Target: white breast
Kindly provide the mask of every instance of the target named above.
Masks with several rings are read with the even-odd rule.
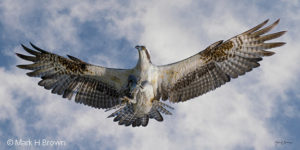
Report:
[[[146,81],[142,84],[143,88],[140,88],[138,92],[137,93],[136,98],[137,102],[134,109],[135,109],[135,111],[136,115],[141,117],[142,116],[149,113],[152,107],[152,101],[154,98],[153,86],[148,82]]]

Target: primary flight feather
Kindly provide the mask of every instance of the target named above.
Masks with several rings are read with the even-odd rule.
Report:
[[[220,41],[216,42],[200,52],[184,60],[171,64],[160,66],[153,65],[151,61],[150,56],[145,46],[135,46],[139,54],[139,58],[136,66],[131,69],[119,69],[107,68],[90,64],[72,56],[64,57],[45,51],[30,43],[33,49],[31,49],[23,45],[22,46],[31,56],[16,53],[17,56],[25,60],[33,62],[33,64],[20,65],[16,66],[23,69],[33,70],[26,75],[33,77],[41,77],[41,81],[38,84],[46,89],[51,90],[52,93],[60,95],[71,100],[75,96],[75,102],[80,103],[97,108],[102,108],[107,110],[118,109],[107,117],[114,117],[114,121],[126,126],[147,126],[150,117],[158,121],[163,121],[162,113],[167,115],[171,115],[170,109],[174,109],[160,100],[168,100],[171,102],[182,102],[193,98],[215,89],[228,82],[233,78],[243,75],[260,65],[258,62],[265,56],[272,56],[274,52],[265,50],[285,45],[281,42],[274,42],[266,43],[266,41],[274,39],[283,35],[287,31],[283,31],[270,34],[266,34],[278,24],[279,20],[264,28],[262,27],[269,21],[267,20],[253,28],[226,41]]]

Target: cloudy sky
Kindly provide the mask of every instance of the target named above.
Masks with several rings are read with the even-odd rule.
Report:
[[[298,65],[300,61],[300,0],[251,0],[247,1],[219,0],[155,0],[144,2],[137,0],[130,0],[126,2],[119,0],[106,1],[56,0],[47,1],[29,0],[25,1],[17,0],[1,0],[0,5],[0,143],[0,149],[54,149],[75,149],[144,150],[163,149],[184,150],[194,149],[259,150],[278,149],[295,149],[300,147],[300,69]],[[45,90],[37,85],[38,79],[25,76],[26,71],[15,68],[16,64],[25,63],[14,55],[15,52],[24,53],[20,46],[20,42],[27,45],[31,42],[42,48],[61,55],[71,54],[93,64],[110,67],[130,68],[135,66],[138,56],[134,46],[140,44],[146,45],[152,56],[152,62],[159,65],[181,60],[198,52],[214,42],[220,40],[225,40],[250,28],[269,18],[271,23],[280,17],[281,21],[274,31],[288,30],[287,34],[276,40],[287,42],[283,47],[272,49],[277,54],[262,61],[261,67],[229,83],[214,91],[187,102],[173,105],[175,109],[172,116],[164,116],[164,122],[151,121],[146,128],[136,128],[119,126],[110,119],[105,118],[111,113],[95,109],[66,100]],[[19,145],[8,146],[8,140],[21,140],[26,141],[30,140],[65,141],[64,145],[57,146]]]

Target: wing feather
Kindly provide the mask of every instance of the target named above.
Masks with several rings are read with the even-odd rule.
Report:
[[[16,66],[22,69],[32,70],[26,74],[32,77],[41,77],[42,79],[38,84],[48,90],[51,90],[52,93],[60,95],[64,98],[72,99],[75,93],[75,102],[98,108],[109,108],[114,106],[120,103],[120,97],[123,96],[123,89],[127,83],[127,77],[133,71],[128,69],[118,69],[106,68],[99,66],[95,66],[87,63],[75,57],[68,55],[68,58],[63,57],[46,51],[30,43],[30,44],[35,50],[29,48],[23,45],[21,45],[25,51],[33,56],[29,56],[17,53],[16,55],[21,58],[25,60],[33,62],[33,64],[20,65]]]
[[[163,66],[159,66],[161,79],[160,80],[160,90],[163,100],[169,99],[172,102],[176,102],[185,101],[215,89],[230,81],[231,78],[236,78],[261,65],[257,62],[261,61],[263,56],[270,56],[274,54],[274,52],[265,50],[268,49],[279,47],[285,44],[284,42],[279,42],[265,43],[265,41],[271,40],[281,36],[287,31],[283,31],[270,34],[264,35],[274,28],[279,22],[279,19],[272,24],[264,28],[261,28],[268,23],[268,19],[262,23],[251,29],[224,42],[220,41],[216,42],[197,54],[179,62]]]

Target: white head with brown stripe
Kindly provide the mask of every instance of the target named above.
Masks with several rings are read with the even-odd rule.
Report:
[[[145,46],[139,45],[138,44],[135,48],[138,50],[139,56],[139,62],[137,63],[152,63],[150,57],[150,55],[148,51]]]

